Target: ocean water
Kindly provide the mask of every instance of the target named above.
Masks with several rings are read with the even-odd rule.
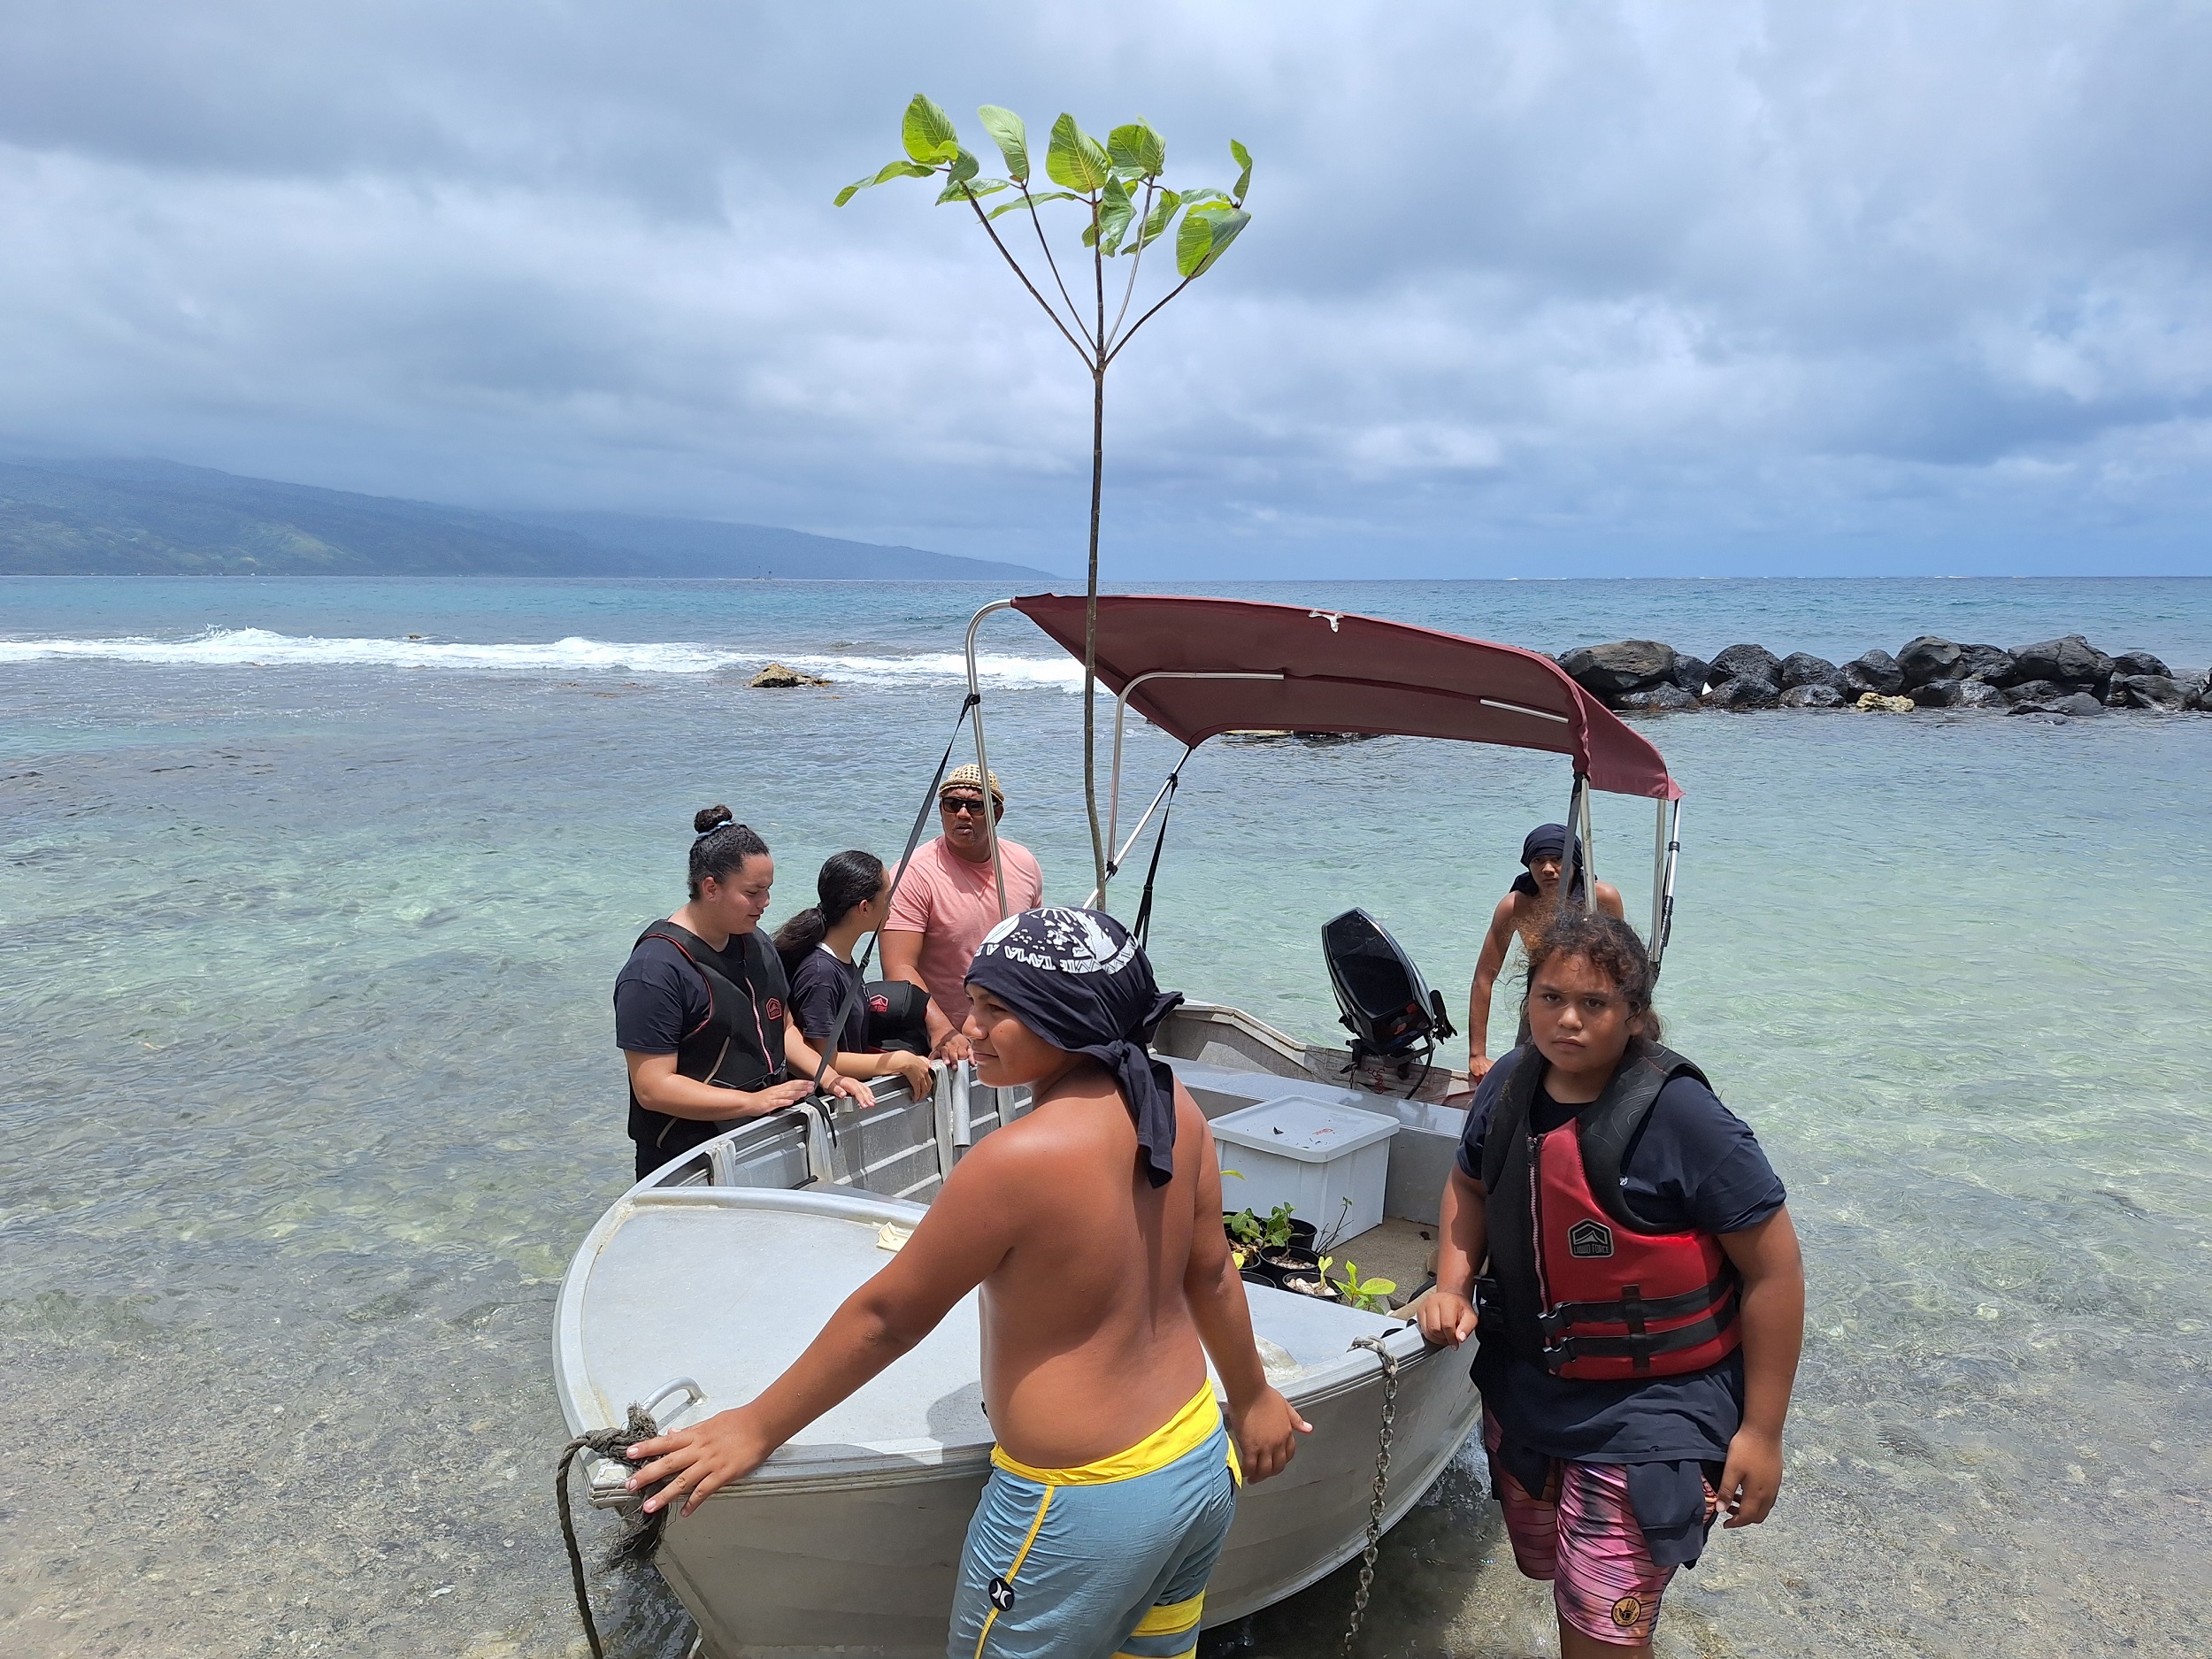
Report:
[[[629,1168],[607,993],[634,931],[678,902],[691,810],[726,800],[777,850],[777,916],[809,902],[814,867],[845,845],[895,851],[958,706],[957,649],[981,590],[933,584],[133,581],[0,581],[0,1371],[27,1440],[0,1486],[0,1650],[19,1655],[580,1654],[548,1485],[562,1427],[547,1379],[551,1301],[569,1254]],[[1781,1167],[1808,1253],[1812,1308],[1781,1505],[1765,1527],[1723,1534],[1671,1594],[1662,1655],[2196,1655],[2212,1612],[2212,1288],[2208,821],[2212,821],[2212,717],[2115,716],[2062,724],[1972,714],[1673,717],[1645,726],[1687,790],[1680,902],[1661,1008]],[[1561,762],[1409,740],[1327,746],[1222,740],[1189,765],[1162,878],[1154,941],[1163,981],[1317,1038],[1334,1031],[1317,927],[1354,902],[1379,914],[1455,1002],[1524,830],[1564,808]],[[1709,654],[1740,639],[1841,658],[1927,632],[2008,645],[2073,631],[2194,671],[2212,661],[2212,581],[1344,584],[1226,590],[1424,623],[1548,649],[1637,634]],[[1494,1657],[1548,1652],[1548,1600],[1517,1577],[1472,1470],[1460,1466],[1386,1543],[1365,1652]],[[1056,900],[1086,894],[1075,671],[1017,616],[985,631],[992,757]],[[1214,1645],[1305,1659],[1333,1652],[1351,1592],[1342,1573]],[[1649,806],[1600,798],[1595,857],[1639,917],[1649,904]],[[680,1655],[682,1615],[649,1580],[605,1584],[617,1653]],[[833,676],[823,691],[752,692],[743,681],[768,657]],[[1174,746],[1139,731],[1130,764],[1148,795]]]

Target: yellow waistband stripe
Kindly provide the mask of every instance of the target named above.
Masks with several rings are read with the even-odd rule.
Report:
[[[1182,1633],[1197,1628],[1202,1617],[1204,1593],[1201,1592],[1198,1595],[1177,1603],[1156,1605],[1148,1610],[1133,1632],[1132,1636],[1150,1636]]]
[[[1106,1484],[1140,1477],[1163,1469],[1202,1446],[1221,1425],[1221,1417],[1210,1380],[1169,1422],[1133,1447],[1088,1464],[1065,1469],[1043,1469],[1022,1463],[995,1446],[991,1456],[994,1465],[1010,1473],[1048,1486]],[[1234,1468],[1233,1447],[1229,1460]]]

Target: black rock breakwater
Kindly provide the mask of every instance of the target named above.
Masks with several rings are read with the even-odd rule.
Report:
[[[1968,709],[2064,718],[2101,714],[2109,710],[2212,712],[2212,673],[2182,674],[2147,650],[2108,655],[2076,634],[2006,649],[1923,635],[1894,654],[1874,649],[1841,666],[1804,651],[1780,657],[1757,643],[1732,644],[1708,661],[1657,641],[1627,640],[1574,649],[1555,659],[1578,683],[1617,711],[1657,713],[1694,710],[1837,709],[1906,712],[1917,709]]]

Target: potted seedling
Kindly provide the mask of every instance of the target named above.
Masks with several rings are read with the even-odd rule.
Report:
[[[1344,1265],[1344,1275],[1338,1287],[1341,1299],[1348,1305],[1364,1311],[1384,1313],[1393,1311],[1388,1298],[1397,1288],[1396,1281],[1385,1278],[1362,1279],[1356,1265],[1348,1258]]]
[[[1318,1257],[1313,1248],[1314,1228],[1292,1216],[1288,1202],[1277,1204],[1262,1221],[1261,1261],[1278,1272],[1310,1274],[1317,1271]]]
[[[1310,1271],[1302,1269],[1282,1271],[1281,1283],[1283,1289],[1317,1299],[1333,1301],[1341,1300],[1340,1289],[1328,1277],[1328,1271],[1334,1259],[1329,1256],[1315,1257],[1315,1264]]]

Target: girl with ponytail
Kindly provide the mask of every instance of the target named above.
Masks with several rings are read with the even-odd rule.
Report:
[[[798,1032],[811,1043],[833,1042],[837,1050],[833,1064],[845,1076],[861,1079],[897,1075],[918,1100],[934,1084],[929,1062],[918,1053],[869,1052],[868,1007],[853,954],[861,939],[883,926],[890,879],[882,861],[866,851],[850,850],[833,855],[822,867],[817,881],[818,904],[796,914],[776,933],[775,942],[791,986],[792,1016]],[[830,1028],[850,998],[850,1010],[844,1025],[833,1037]]]

